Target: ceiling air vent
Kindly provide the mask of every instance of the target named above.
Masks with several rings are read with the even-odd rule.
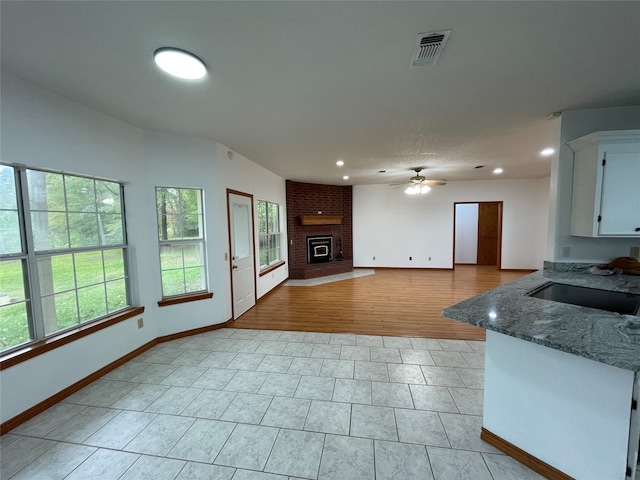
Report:
[[[417,67],[436,64],[439,57],[452,30],[443,30],[432,32],[419,34],[416,43],[411,62],[411,66]]]

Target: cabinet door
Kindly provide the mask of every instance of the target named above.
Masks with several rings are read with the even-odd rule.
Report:
[[[606,163],[603,167],[602,189],[600,207],[599,235],[640,236],[640,231],[635,230],[640,227],[640,152],[614,153],[606,152]]]

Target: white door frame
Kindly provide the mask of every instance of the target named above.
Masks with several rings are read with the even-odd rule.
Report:
[[[255,239],[254,216],[254,207],[253,196],[254,195],[226,188],[227,196],[228,231],[230,257],[229,267],[231,294],[231,299],[232,320],[236,320],[235,311],[234,283],[233,266],[233,247],[232,224],[231,199],[231,195],[243,196],[250,199],[251,209],[251,223],[250,228],[251,232],[252,266],[253,288],[253,307],[257,301],[256,294],[257,287],[256,280],[255,255]]]

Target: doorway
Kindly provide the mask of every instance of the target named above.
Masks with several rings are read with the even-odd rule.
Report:
[[[453,259],[454,269],[456,264],[489,265],[501,270],[502,232],[502,217],[503,202],[454,202],[454,232]]]
[[[232,318],[235,320],[255,305],[256,301],[256,280],[254,254],[255,250],[253,211],[253,196],[245,193],[227,189],[227,198],[229,233],[229,242],[231,253],[230,271],[231,279],[232,313]]]

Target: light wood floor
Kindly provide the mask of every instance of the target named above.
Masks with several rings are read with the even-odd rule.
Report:
[[[485,340],[485,330],[464,323],[442,317],[441,309],[525,275],[529,272],[498,271],[493,267],[459,265],[452,270],[379,269],[372,275],[311,287],[294,287],[280,286],[263,298],[251,309],[229,326],[233,328],[239,328],[381,335],[470,340]]]

